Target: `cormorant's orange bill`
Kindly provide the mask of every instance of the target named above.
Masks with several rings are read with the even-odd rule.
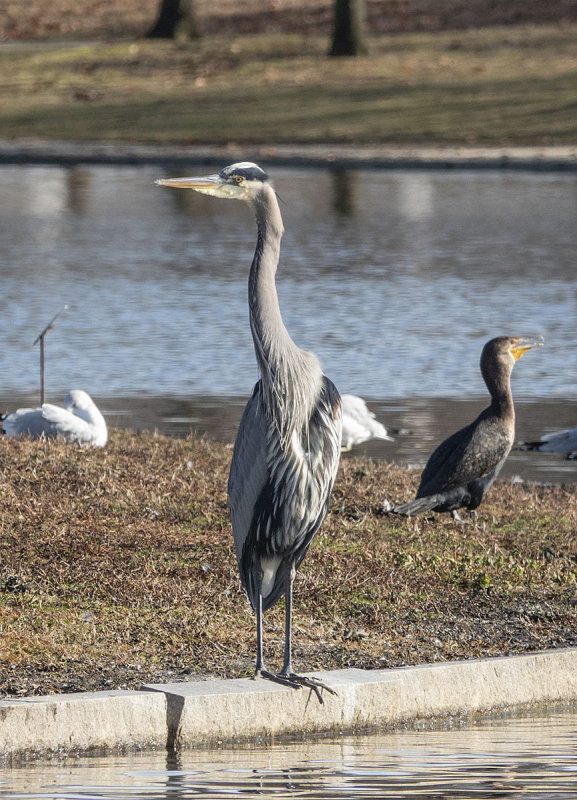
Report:
[[[535,336],[531,336],[517,337],[513,339],[513,343],[511,346],[510,351],[515,361],[519,360],[524,353],[536,346],[542,346],[544,342],[543,336],[537,335]]]

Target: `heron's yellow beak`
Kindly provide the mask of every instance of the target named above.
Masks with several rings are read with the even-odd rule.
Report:
[[[224,198],[241,199],[245,192],[237,184],[225,182],[218,174],[208,176],[176,178],[172,179],[158,179],[155,183],[159,185],[180,188],[191,189],[195,191],[213,196]]]
[[[518,361],[526,352],[534,347],[543,345],[544,341],[543,337],[539,335],[535,336],[530,336],[518,337],[514,339],[510,349],[511,354],[516,362]]]
[[[156,184],[165,186],[169,186],[177,188],[189,188],[197,190],[202,190],[203,188],[210,187],[217,185],[221,182],[219,176],[215,174],[215,175],[200,177],[190,177],[167,179],[159,179],[155,181]]]

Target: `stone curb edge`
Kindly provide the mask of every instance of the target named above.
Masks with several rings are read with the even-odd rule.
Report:
[[[264,164],[288,167],[346,169],[499,169],[534,171],[577,171],[577,145],[481,147],[470,146],[332,145],[327,144],[309,145],[272,144],[262,145],[183,146],[98,142],[18,140],[0,140],[0,165],[42,164],[68,166],[79,164],[108,164],[122,165],[155,164],[171,167],[199,164],[222,166],[240,160],[254,160]]]
[[[577,701],[577,647],[530,654],[441,663],[374,671],[351,669],[314,674],[338,692],[336,696],[326,694],[322,706],[306,688],[297,691],[263,680],[240,679],[145,685],[141,690],[122,690],[0,700],[0,759],[60,752],[197,746],[226,741],[253,741],[271,737],[399,727],[416,722],[519,708]]]

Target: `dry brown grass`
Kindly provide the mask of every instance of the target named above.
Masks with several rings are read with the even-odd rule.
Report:
[[[109,447],[99,451],[80,450],[60,443],[1,440],[4,499],[0,521],[0,694],[24,694],[124,687],[203,674],[236,677],[252,673],[255,622],[239,585],[226,508],[226,479],[231,448],[205,439],[176,440],[155,435],[113,431]],[[412,496],[418,475],[387,464],[347,457],[342,463],[332,509],[297,578],[295,604],[295,665],[300,669],[389,666],[500,653],[520,652],[576,643],[577,496],[574,488],[496,485],[481,510],[481,527],[457,526],[445,514],[407,521],[380,514],[383,496],[398,500]],[[282,603],[266,615],[265,643],[271,667],[281,659],[283,614]]]

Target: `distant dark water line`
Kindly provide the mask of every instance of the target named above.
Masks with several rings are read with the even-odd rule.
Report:
[[[354,448],[350,454],[344,454],[343,458],[359,455],[393,462],[420,470],[436,445],[455,430],[467,424],[487,405],[487,399],[480,397],[474,400],[458,401],[452,398],[409,398],[403,401],[370,399],[369,406],[394,437],[394,442],[373,441]],[[225,443],[233,442],[247,397],[231,396],[142,396],[136,397],[95,397],[111,428],[157,431],[170,436],[185,437],[190,434],[205,435]],[[517,401],[517,440],[534,440],[549,431],[572,427],[577,424],[577,398],[545,399],[524,398]],[[558,484],[577,483],[577,461],[566,461],[561,455],[513,450],[500,476],[506,480],[517,476],[524,480]],[[15,395],[0,393],[0,412],[38,404],[38,394]],[[61,403],[61,398],[49,397],[50,402]]]

